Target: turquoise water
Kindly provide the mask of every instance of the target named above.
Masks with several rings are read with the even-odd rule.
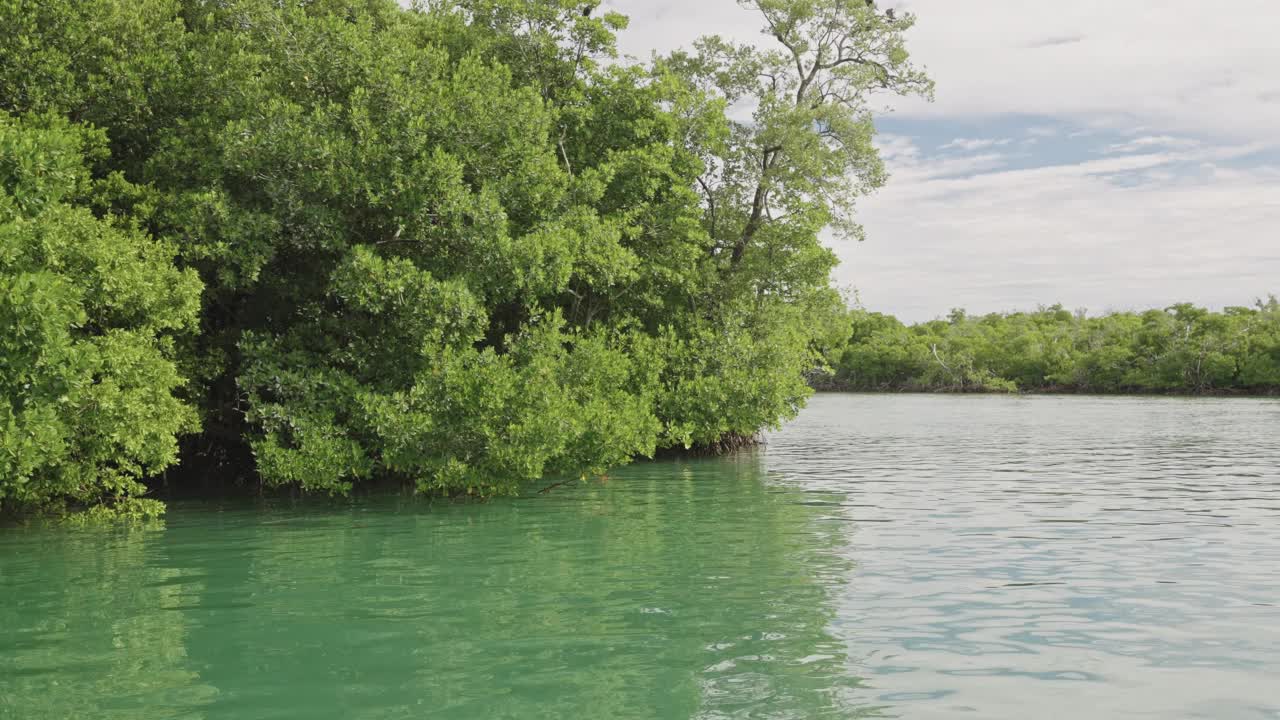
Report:
[[[824,395],[759,451],[718,460],[641,463],[600,480],[488,504],[435,504],[394,496],[338,502],[175,503],[164,526],[115,531],[23,528],[0,530],[0,718],[926,718],[1280,718],[1280,403],[1262,400]]]

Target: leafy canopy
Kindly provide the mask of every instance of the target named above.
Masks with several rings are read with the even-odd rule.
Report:
[[[761,0],[744,3],[767,28],[762,48],[713,39],[644,65],[615,62],[615,37],[627,20],[582,0],[424,0],[406,8],[392,0],[0,0],[0,108],[7,113],[4,182],[5,286],[25,325],[3,337],[11,414],[45,435],[6,431],[4,442],[21,444],[22,482],[3,485],[14,502],[115,500],[141,493],[137,481],[181,461],[170,482],[204,474],[338,493],[387,476],[442,494],[506,494],[541,476],[593,474],[664,447],[725,444],[793,416],[809,392],[805,382],[843,309],[828,280],[835,258],[817,239],[829,224],[854,232],[853,200],[885,182],[872,139],[872,95],[930,92],[930,83],[908,60],[902,38],[914,20],[848,0]]]

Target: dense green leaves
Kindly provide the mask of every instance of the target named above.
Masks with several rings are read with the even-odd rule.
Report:
[[[192,330],[197,316],[200,285],[194,273],[173,267],[173,250],[120,220],[100,219],[76,202],[94,189],[83,165],[85,155],[101,155],[101,134],[78,130],[60,121],[16,121],[0,117],[0,325],[5,331],[0,336],[0,505],[34,505],[50,501],[107,502],[129,510],[145,507],[129,499],[143,491],[138,481],[175,463],[177,433],[196,429],[195,412],[173,394],[183,381],[174,362],[173,334]]]
[[[1280,305],[1274,297],[1250,307],[1231,307],[1218,314],[1186,303],[1140,313],[1114,313],[1099,317],[1070,313],[1056,306],[1029,313],[995,314],[973,318],[954,310],[950,318],[907,327],[891,317],[863,311],[851,311],[849,343],[829,353],[835,371],[829,381],[840,387],[873,390],[1057,390],[1087,392],[1164,392],[1203,393],[1229,391],[1264,393],[1280,392]]]
[[[7,113],[0,178],[5,302],[4,369],[13,420],[3,439],[12,467],[0,486],[13,501],[118,499],[141,491],[136,481],[172,465],[181,441],[183,470],[341,494],[359,483],[389,478],[444,494],[504,494],[539,476],[594,474],[665,446],[716,445],[753,434],[796,413],[841,305],[828,285],[835,256],[817,241],[820,229],[848,217],[854,198],[883,182],[868,103],[871,92],[928,92],[928,82],[907,60],[901,37],[912,21],[846,0],[746,2],[769,28],[778,51],[732,46],[718,40],[647,65],[614,63],[615,34],[627,20],[582,0],[425,0],[407,8],[394,0],[0,0],[0,109]],[[751,123],[730,119],[734,102],[757,107]]]

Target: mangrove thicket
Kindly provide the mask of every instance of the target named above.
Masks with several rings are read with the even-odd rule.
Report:
[[[845,338],[827,351],[831,372],[815,376],[815,383],[823,387],[873,391],[1052,391],[1097,393],[1280,394],[1280,301],[1272,297],[1254,303],[1214,311],[1188,303],[1140,312],[1125,311],[1093,316],[1054,305],[1031,312],[997,313],[975,316],[956,309],[945,318],[908,326],[890,315],[858,309],[848,313]]]
[[[836,259],[817,237],[828,226],[857,237],[852,203],[886,179],[872,142],[877,94],[930,94],[931,83],[909,60],[902,37],[914,20],[862,0],[742,0],[765,31],[754,46],[711,36],[688,50],[635,63],[617,59],[614,41],[627,19],[583,0],[427,0],[406,8],[393,0],[0,0],[0,473],[0,506],[10,511],[88,507],[104,512],[153,513],[145,483],[250,482],[337,494],[385,477],[447,495],[500,495],[544,474],[583,476],[665,448],[729,444],[793,415],[809,391],[804,377],[843,328],[844,308],[828,280]]]

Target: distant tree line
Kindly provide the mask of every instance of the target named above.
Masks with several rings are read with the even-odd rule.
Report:
[[[1117,312],[1095,317],[1053,306],[1029,312],[971,316],[957,309],[946,318],[908,326],[889,315],[861,310],[849,311],[847,334],[827,351],[829,371],[815,375],[814,384],[820,388],[879,391],[941,391],[970,392],[1055,391],[1091,393],[1231,393],[1280,394],[1280,304],[1274,296],[1250,306],[1229,307],[1218,313],[1187,303],[1141,312]]]

